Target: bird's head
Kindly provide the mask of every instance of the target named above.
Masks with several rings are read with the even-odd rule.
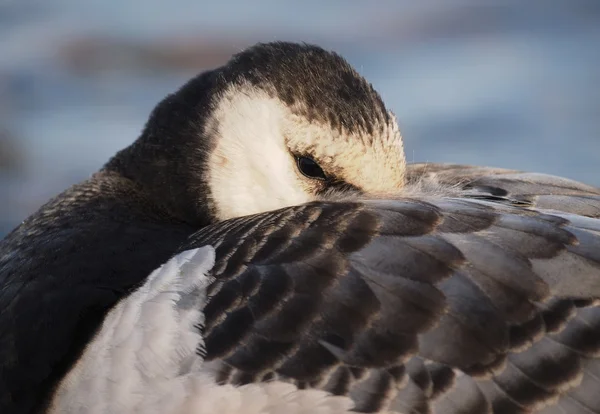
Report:
[[[257,213],[325,198],[360,193],[377,195],[397,192],[404,185],[405,161],[402,140],[394,115],[385,108],[379,93],[340,56],[315,46],[279,42],[257,45],[236,55],[223,67],[201,74],[158,105],[138,141],[118,155],[108,165],[142,185],[176,214],[192,221],[201,222],[200,217],[210,217],[209,222]]]

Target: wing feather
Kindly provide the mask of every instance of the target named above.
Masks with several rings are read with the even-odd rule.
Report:
[[[205,310],[207,359],[228,367],[220,377],[223,382],[244,383],[277,378],[304,387],[315,387],[353,398],[356,411],[373,412],[390,408],[409,413],[560,413],[600,413],[600,404],[597,393],[600,347],[600,197],[600,190],[570,180],[545,175],[474,167],[417,164],[410,167],[405,196],[389,200],[343,201],[322,201],[228,221],[199,231],[186,248],[209,244],[216,246],[217,259],[210,301]]]

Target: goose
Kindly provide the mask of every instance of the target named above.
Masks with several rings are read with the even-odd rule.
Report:
[[[97,173],[52,199],[5,237],[0,246],[0,413],[270,413],[274,414],[366,412],[462,414],[503,413],[600,414],[600,189],[564,178],[514,170],[449,164],[407,163],[397,121],[374,88],[339,55],[310,44],[274,42],[257,44],[236,54],[225,65],[199,74],[156,106],[137,140],[109,160]]]

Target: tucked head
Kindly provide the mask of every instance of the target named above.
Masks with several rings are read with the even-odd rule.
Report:
[[[279,42],[254,46],[233,57],[225,66],[198,76],[157,106],[140,138],[132,146],[118,154],[106,167],[131,178],[156,195],[175,214],[188,221],[205,222],[205,217],[212,221],[261,212],[351,192],[379,194],[397,193],[404,183],[405,160],[401,138],[395,118],[385,107],[379,95],[342,57],[314,46]]]

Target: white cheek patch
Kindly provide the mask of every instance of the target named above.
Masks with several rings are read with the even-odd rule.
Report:
[[[214,250],[211,246],[180,253],[151,274],[143,286],[119,303],[108,313],[100,330],[74,367],[63,379],[54,395],[49,414],[112,414],[116,413],[163,414],[298,414],[302,413],[333,414],[348,413],[353,404],[349,398],[332,396],[319,390],[299,390],[292,384],[277,382],[251,384],[240,387],[216,384],[213,372],[201,357],[204,343],[197,326],[204,322],[202,310],[207,303],[206,290],[212,279],[207,275],[214,263]]]
[[[359,131],[352,132],[333,130],[330,126],[312,122],[294,113],[283,103],[266,92],[248,85],[234,86],[219,97],[218,104],[206,126],[205,134],[213,138],[216,145],[208,160],[208,182],[217,217],[221,220],[258,213],[313,201],[316,197],[299,173],[287,145],[297,150],[307,149],[314,153],[316,158],[327,161],[340,172],[345,180],[371,194],[396,194],[404,186],[405,160],[402,139],[394,116],[387,125],[375,125],[375,136]]]
[[[236,88],[228,92],[221,98],[212,118],[207,127],[207,133],[217,134],[216,147],[209,159],[209,185],[219,220],[258,213],[307,202],[314,198],[306,192],[297,173],[295,163],[286,146],[282,123],[287,109],[281,102],[269,96],[263,91],[252,89],[244,93]]]
[[[296,130],[289,134],[292,145],[299,147],[311,147],[313,152],[317,154],[319,158],[332,163],[342,174],[345,180],[371,194],[396,194],[404,187],[406,164],[402,139],[395,117],[390,113],[390,123],[383,125],[378,125],[373,135],[358,131],[353,132],[345,131],[340,132],[323,125],[311,123],[301,117],[295,116],[295,122]]]

